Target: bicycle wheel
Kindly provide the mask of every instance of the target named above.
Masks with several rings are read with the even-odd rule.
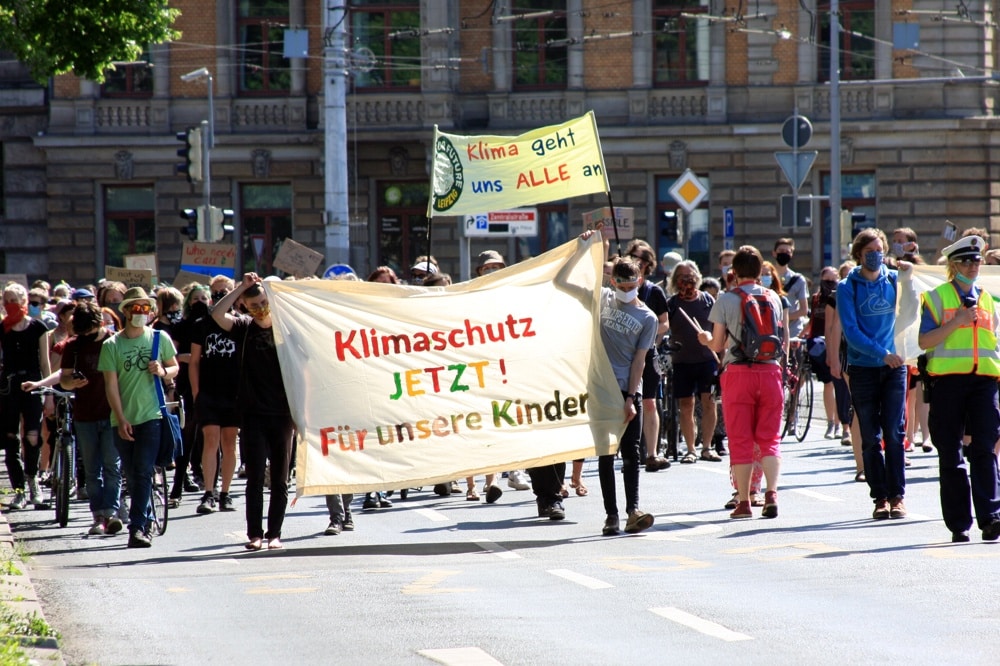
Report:
[[[154,470],[151,499],[155,526],[158,535],[163,535],[166,530],[168,522],[168,505],[169,499],[168,490],[167,475],[164,467],[156,466]]]
[[[813,401],[814,389],[812,379],[810,375],[811,371],[808,364],[804,364],[800,373],[796,398],[794,436],[800,443],[804,440],[809,430],[813,408]]]
[[[55,474],[53,491],[56,521],[60,527],[66,527],[69,519],[70,490],[74,482],[73,475],[73,467],[71,458],[72,442],[70,438],[64,436],[60,439],[57,456],[57,473]]]

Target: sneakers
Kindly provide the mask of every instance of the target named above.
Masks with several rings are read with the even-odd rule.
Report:
[[[722,436],[717,435],[713,437],[713,446],[717,454],[724,456],[729,455],[725,445],[724,440]]]
[[[846,430],[843,435],[841,441],[841,446],[852,446],[852,442],[849,430]]]
[[[21,510],[25,508],[27,504],[27,499],[24,490],[20,489],[15,492],[14,497],[9,506],[9,510]]]
[[[562,501],[556,501],[551,504],[546,506],[539,504],[538,509],[538,513],[539,517],[547,517],[551,520],[556,521],[565,519],[565,510],[561,502]]]
[[[921,448],[924,453],[929,453],[933,451],[934,447],[929,439],[924,439],[921,445]]]
[[[776,518],[778,514],[777,495],[777,491],[766,491],[765,493],[764,504],[762,512],[762,517],[767,518]]]
[[[117,516],[114,515],[106,519],[105,529],[105,533],[109,535],[114,535],[118,533],[123,529],[124,525],[121,519]]]
[[[875,508],[872,515],[874,520],[882,520],[890,518],[890,508],[888,499],[884,498],[878,498],[875,503]]]
[[[485,495],[487,504],[492,504],[498,501],[503,494],[502,490],[499,486],[492,484],[485,489]]]
[[[889,517],[893,519],[898,519],[905,518],[907,514],[907,511],[902,497],[896,497],[889,501],[890,512],[889,513]]]
[[[626,522],[625,531],[627,533],[634,534],[646,530],[654,524],[654,518],[652,515],[637,509],[630,513]]]
[[[344,518],[342,522],[342,529],[345,531],[354,531],[355,527],[351,513],[347,513]]]
[[[519,470],[515,470],[508,473],[508,486],[515,490],[527,490],[531,488],[530,483],[525,472]]]
[[[149,536],[142,532],[137,531],[130,534],[127,546],[129,548],[151,548],[152,542]]]
[[[30,503],[33,504],[36,509],[42,509],[49,508],[45,502],[42,493],[37,477],[29,477],[27,480]]]
[[[730,519],[745,519],[752,518],[753,516],[749,501],[738,501],[736,507],[730,515]]]
[[[246,478],[246,474],[245,465],[241,463],[238,468],[236,474],[238,478],[244,479]]]
[[[951,543],[965,543],[970,541],[969,531],[957,531],[952,532]]]
[[[383,494],[379,493],[377,496],[378,500],[378,508],[390,508],[393,506],[391,501],[386,498]]]
[[[88,531],[88,535],[95,536],[104,535],[106,532],[106,519],[102,516],[97,516]]]
[[[982,529],[982,539],[985,541],[996,541],[1000,536],[1000,518],[994,518],[987,526]]]
[[[331,520],[328,526],[323,533],[326,535],[339,535],[343,529],[343,525],[341,520],[338,517],[337,519]]]
[[[201,501],[196,510],[197,514],[209,514],[215,512],[216,508],[216,501],[213,494],[210,492],[206,492],[203,496]]]
[[[837,430],[835,422],[831,421],[828,421],[827,428],[823,438],[828,439],[834,439],[836,436],[836,430]]]
[[[620,520],[618,514],[608,514],[602,528],[602,536],[614,536],[620,534],[620,529],[619,524]]]
[[[231,512],[236,510],[233,501],[231,497],[228,493],[221,493],[219,499],[218,505],[218,509],[221,511]]]
[[[645,470],[648,472],[656,472],[670,467],[671,463],[665,457],[659,456],[647,456],[646,459]]]
[[[377,497],[375,493],[367,493],[362,506],[365,510],[378,508],[379,504]]]

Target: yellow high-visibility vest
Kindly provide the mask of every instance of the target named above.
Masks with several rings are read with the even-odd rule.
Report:
[[[981,289],[977,307],[977,321],[954,330],[942,343],[927,351],[928,361],[927,370],[930,375],[971,374],[1000,377],[1000,351],[997,346],[997,336],[994,327],[994,303],[992,297]],[[922,295],[922,301],[939,327],[954,318],[956,313],[963,305],[956,286],[949,281]]]

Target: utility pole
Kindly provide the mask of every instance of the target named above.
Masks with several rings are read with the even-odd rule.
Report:
[[[839,81],[840,37],[839,0],[831,0],[830,7],[830,94],[829,98],[830,112],[830,180],[829,199],[831,234],[831,264],[838,266],[842,260],[842,248],[845,241],[841,235],[841,222],[842,196],[841,185],[840,122],[841,118]]]
[[[349,233],[349,212],[346,127],[346,96],[347,76],[346,26],[348,11],[346,4],[336,5],[326,3],[323,15],[324,37],[324,108],[325,142],[324,148],[325,164],[324,174],[325,194],[325,257],[328,263],[350,264]]]

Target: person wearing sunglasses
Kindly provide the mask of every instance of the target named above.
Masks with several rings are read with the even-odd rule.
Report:
[[[943,519],[952,535],[952,542],[968,542],[974,514],[984,542],[1000,539],[1000,486],[994,446],[1000,436],[1000,412],[998,406],[998,380],[1000,376],[1000,348],[997,337],[1000,319],[992,296],[977,284],[983,254],[987,248],[984,238],[969,234],[943,249],[948,281],[923,294],[919,346],[927,351],[927,373],[931,381],[929,427],[939,458],[940,497]],[[965,434],[972,436],[963,452]]]
[[[28,317],[41,321],[46,327],[50,331],[56,328],[59,322],[55,314],[48,309],[49,303],[49,298],[48,293],[45,289],[34,287],[28,293]]]
[[[111,409],[111,422],[115,430],[114,437],[131,497],[129,516],[129,548],[146,548],[151,546],[151,496],[154,465],[160,446],[161,428],[161,411],[154,381],[172,382],[179,371],[174,344],[165,331],[159,331],[157,358],[153,360],[153,329],[148,324],[157,302],[140,287],[132,287],[125,292],[120,309],[124,321],[122,330],[102,344],[98,368],[104,375],[106,393]]]

